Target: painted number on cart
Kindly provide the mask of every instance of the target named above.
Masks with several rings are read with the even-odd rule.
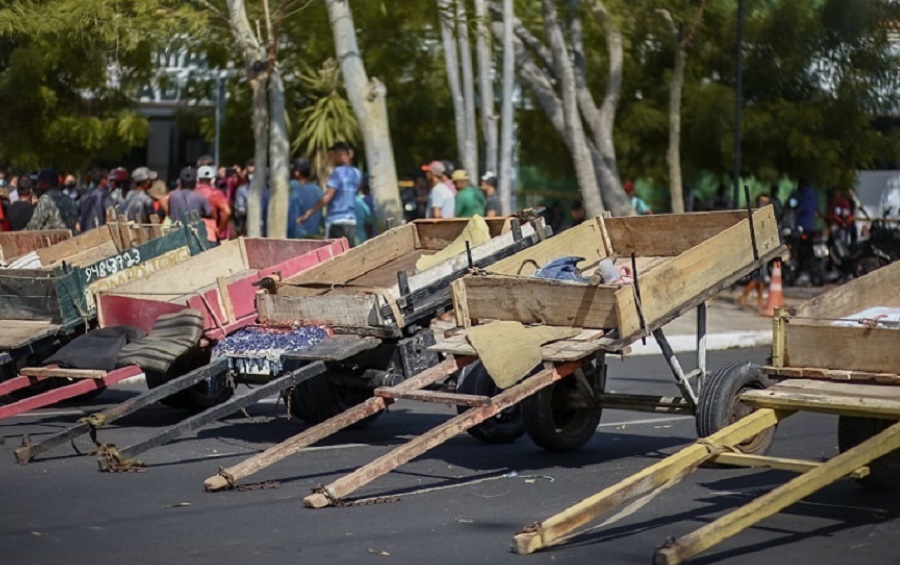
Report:
[[[140,263],[141,259],[140,251],[135,248],[126,251],[116,256],[105,259],[86,268],[85,271],[86,283],[90,283],[95,280],[104,278],[117,273],[121,271],[135,266]]]

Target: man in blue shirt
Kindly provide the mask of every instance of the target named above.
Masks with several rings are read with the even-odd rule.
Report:
[[[95,169],[92,174],[92,180],[93,188],[79,201],[79,231],[84,232],[102,225],[106,225],[106,211],[115,206],[109,190],[109,172],[104,169]]]
[[[815,226],[815,219],[819,209],[818,202],[818,198],[815,191],[805,179],[799,179],[798,188],[795,192],[794,196],[797,200],[797,211],[796,220],[798,225],[807,233],[813,233]]]
[[[293,177],[290,182],[289,208],[288,215],[288,238],[306,238],[318,236],[322,220],[321,211],[316,211],[301,223],[297,219],[318,202],[322,196],[322,192],[318,185],[310,181],[311,173],[310,162],[306,159],[295,159],[293,166]]]
[[[361,172],[352,165],[352,150],[349,145],[344,142],[339,142],[328,149],[334,169],[328,179],[324,195],[309,209],[296,220],[301,224],[327,205],[327,216],[325,222],[325,235],[326,239],[346,238],[350,247],[354,244],[356,225],[355,205],[354,201],[361,182]]]

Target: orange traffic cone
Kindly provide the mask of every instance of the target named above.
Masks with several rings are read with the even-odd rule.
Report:
[[[773,265],[767,303],[766,307],[760,311],[760,314],[769,317],[773,317],[776,309],[783,307],[782,273],[780,261],[776,261]]]

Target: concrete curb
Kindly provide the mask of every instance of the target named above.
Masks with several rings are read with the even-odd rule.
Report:
[[[742,331],[707,334],[707,351],[764,347],[772,345],[772,331],[767,330],[763,331]],[[695,335],[677,335],[673,336],[667,336],[670,344],[676,353],[689,352],[695,352],[697,347]],[[632,345],[632,351],[630,355],[650,355],[661,354],[661,350],[654,339],[649,337],[645,346],[639,341]]]

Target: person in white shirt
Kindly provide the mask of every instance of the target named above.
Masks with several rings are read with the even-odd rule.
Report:
[[[429,193],[426,214],[426,218],[453,218],[455,215],[455,196],[447,186],[442,181],[442,177],[446,171],[444,164],[440,161],[434,161],[421,167],[426,174],[427,183],[431,188]]]

